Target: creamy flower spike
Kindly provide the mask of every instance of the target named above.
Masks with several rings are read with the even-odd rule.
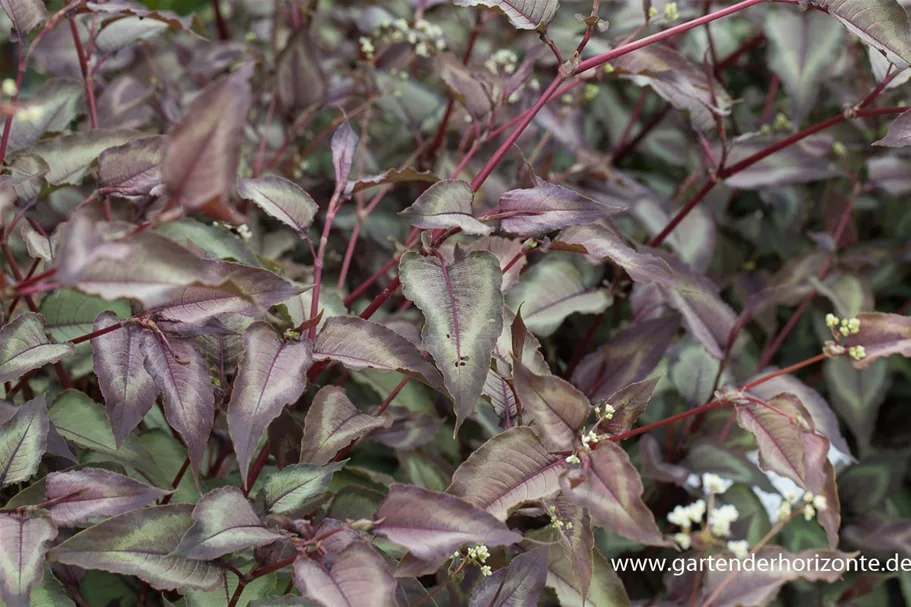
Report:
[[[730,535],[731,531],[730,526],[734,522],[739,518],[739,513],[735,506],[727,504],[715,508],[709,515],[709,525],[714,536],[721,537],[726,537]]]
[[[721,494],[727,491],[732,486],[733,481],[721,478],[720,476],[712,473],[705,473],[702,480],[704,490],[708,493],[717,494]]]
[[[689,534],[680,532],[674,535],[673,538],[676,543],[684,550],[688,550],[691,546],[692,542],[691,536]]]
[[[749,552],[749,543],[745,540],[728,541],[726,546],[736,557],[741,559],[747,556]]]

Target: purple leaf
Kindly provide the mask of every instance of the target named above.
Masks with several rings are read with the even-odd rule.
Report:
[[[584,196],[568,188],[552,183],[547,183],[534,188],[511,190],[501,195],[499,200],[500,211],[509,215],[501,219],[501,230],[524,237],[540,235],[558,229],[590,223],[605,216],[622,212],[624,208],[608,206]]]
[[[12,153],[30,148],[47,132],[63,132],[78,113],[84,92],[84,87],[81,83],[67,79],[53,79],[48,81],[29,99],[19,99],[19,104],[39,114],[37,119],[30,115],[26,116],[24,112],[17,113],[13,118],[10,130],[7,152]],[[7,0],[19,5],[21,0]]]
[[[339,126],[333,134],[331,142],[332,159],[336,178],[335,197],[340,196],[344,191],[359,142],[359,138],[346,119]]]
[[[304,111],[316,108],[325,97],[327,85],[320,66],[314,34],[311,30],[311,24],[307,22],[297,29],[288,39],[286,46],[278,55],[275,61],[275,92],[285,114],[294,117]]]
[[[510,429],[490,439],[474,452],[455,472],[447,493],[460,497],[475,507],[485,510],[500,520],[506,520],[511,510],[522,503],[549,498],[559,491],[559,477],[565,466],[563,459],[549,454],[546,447],[531,428],[518,426]]]
[[[162,173],[169,195],[190,211],[204,211],[210,216],[230,222],[240,222],[242,218],[226,201],[235,183],[243,130],[251,100],[249,80],[253,69],[253,64],[246,64],[235,72],[210,85],[194,99],[188,111],[169,133],[163,156]]]
[[[622,581],[605,558],[596,550],[591,553],[593,557],[590,566],[590,586],[580,581],[580,572],[574,569],[575,561],[567,558],[561,545],[557,544],[550,547],[549,554],[548,575],[546,585],[553,588],[562,605],[567,606],[573,605],[599,607],[625,606],[631,604]]]
[[[140,346],[143,330],[135,324],[126,324],[122,328],[91,339],[93,354],[93,368],[98,380],[98,386],[104,398],[107,415],[113,429],[118,447],[127,435],[138,425],[154,404],[159,392],[152,378],[145,369],[144,356]],[[95,320],[94,330],[98,331],[121,322],[113,312],[106,311],[99,314]]]
[[[102,191],[125,197],[146,197],[162,184],[161,162],[163,149],[166,139],[162,136],[153,136],[129,142],[123,145],[106,149],[98,158],[99,184]]]
[[[437,55],[437,68],[440,78],[446,86],[453,98],[459,101],[474,121],[479,121],[485,119],[503,98],[502,88],[497,81],[493,79],[490,72],[465,64],[451,52],[444,52]]]
[[[548,547],[541,547],[514,557],[505,569],[501,569],[481,581],[474,589],[468,607],[537,607],[547,577]]]
[[[51,342],[45,334],[44,316],[33,312],[27,312],[20,315],[0,328],[0,383],[13,381],[28,372],[59,360],[75,351],[74,347],[71,343],[56,344]]]
[[[143,135],[137,131],[122,129],[99,129],[90,131],[80,132],[43,140],[30,149],[32,153],[42,158],[51,168],[44,177],[50,185],[79,185],[93,162],[107,149],[123,145],[139,138]]]
[[[673,271],[663,259],[646,253],[637,252],[634,248],[627,244],[615,227],[598,224],[568,227],[559,234],[554,244],[554,248],[582,252],[601,259],[608,259],[623,268],[635,282],[646,284],[657,282],[663,284],[672,284],[674,279]]]
[[[502,273],[495,257],[487,252],[475,251],[450,266],[439,260],[408,252],[401,256],[399,270],[404,293],[423,313],[426,321],[422,331],[423,344],[433,356],[436,364],[443,374],[445,387],[455,403],[456,431],[475,406],[482,392],[495,343],[502,330],[502,313],[503,299],[501,288]]]
[[[318,211],[318,207],[316,203],[308,193],[295,183],[279,176],[268,176],[263,178],[253,179],[239,179],[237,183],[237,191],[241,197],[252,201],[267,214],[293,229],[301,236],[305,235],[314,217]]]
[[[384,559],[370,546],[357,540],[339,552],[326,555],[322,563],[303,555],[294,562],[294,584],[303,596],[316,601],[324,607],[350,607],[356,605],[383,607],[396,607],[395,593],[397,585]]]
[[[19,35],[20,40],[24,40],[25,35],[33,29],[47,20],[47,12],[43,0],[0,0],[0,5],[6,13]]]
[[[554,17],[560,4],[559,0],[454,0],[456,5],[469,7],[480,6],[497,9],[507,16],[510,22],[517,30],[533,30],[547,25]]]
[[[34,259],[39,259],[48,264],[53,263],[55,243],[49,237],[38,232],[30,223],[25,222],[21,224],[20,234],[26,246],[27,251],[30,257]]]
[[[619,390],[603,401],[598,401],[594,405],[603,407],[607,405],[611,406],[614,410],[612,417],[606,419],[599,424],[599,430],[612,434],[618,434],[630,430],[636,421],[645,411],[657,385],[662,376],[658,376],[638,382],[634,382]]]
[[[815,134],[807,137],[759,161],[727,178],[724,183],[734,188],[754,190],[766,187],[775,187],[828,179],[842,174],[842,170],[829,159],[834,139],[826,134]],[[727,160],[727,165],[731,166],[783,140],[786,135],[758,135],[754,136],[738,138],[731,148]]]
[[[78,533],[52,549],[48,554],[48,560],[87,569],[97,569],[127,575],[134,575],[147,582],[155,589],[168,590],[179,588],[211,590],[224,583],[223,570],[208,562],[172,555],[182,536],[193,526],[192,505],[172,504],[137,510],[114,517]]]
[[[873,145],[895,148],[904,147],[911,145],[911,112],[904,112],[893,121],[886,136],[874,142]]]
[[[316,394],[305,418],[303,436],[300,447],[301,454],[300,462],[318,465],[328,464],[338,453],[349,444],[376,429],[389,427],[393,421],[390,415],[375,416],[360,412],[346,396],[344,389],[334,386],[326,386]]]
[[[864,348],[865,355],[857,359],[852,360],[852,364],[859,369],[866,368],[879,358],[886,357],[896,353],[906,357],[911,357],[911,316],[872,312],[874,313],[860,313],[856,317],[860,322],[859,333],[850,336],[844,341],[847,348],[860,346]]]
[[[266,511],[275,514],[285,514],[291,516],[304,516],[314,509],[323,499],[333,475],[344,466],[344,461],[326,465],[321,467],[309,464],[298,464],[286,467],[266,477],[261,491]]]
[[[53,522],[62,527],[78,526],[100,519],[135,510],[163,497],[170,493],[117,473],[98,468],[85,468],[80,470],[50,473],[45,480],[46,500],[58,502],[48,508],[49,516]]]
[[[187,339],[169,339],[167,346],[160,335],[150,331],[143,334],[141,341],[141,350],[145,358],[145,368],[163,394],[164,410],[168,422],[186,443],[194,477],[198,478],[199,468],[214,421],[214,393],[207,366],[192,341]]]
[[[0,597],[7,607],[28,607],[33,604],[29,599],[33,589],[40,585],[44,574],[44,558],[47,550],[57,534],[57,528],[49,518],[24,512],[0,513],[0,545],[3,549],[0,553]]]
[[[196,34],[206,35],[205,27],[197,15],[180,16],[170,11],[151,10],[136,6],[132,3],[121,0],[110,0],[106,2],[85,2],[85,9],[89,12],[104,15],[109,13],[112,17],[105,19],[105,24],[109,27],[111,23],[117,23],[129,17],[134,17],[141,20],[149,20],[166,24],[170,28]]]
[[[895,0],[821,0],[819,5],[843,24],[850,33],[858,37],[863,43],[873,47],[883,54],[899,69],[908,67],[911,62],[911,24],[903,6]]]
[[[590,413],[591,405],[585,395],[567,381],[552,375],[537,375],[528,370],[524,365],[516,364],[514,371],[514,383],[516,394],[524,412],[533,420],[533,426],[538,432],[547,448],[553,450],[561,450],[574,448],[578,432]]]
[[[486,235],[492,233],[492,227],[483,223],[474,217],[472,207],[474,193],[467,181],[455,180],[444,180],[432,185],[409,207],[398,214],[415,227],[425,229],[438,229],[459,228],[467,234]]]
[[[521,535],[508,529],[506,525],[487,512],[474,507],[467,502],[451,495],[434,492],[414,486],[395,483],[390,488],[389,494],[377,510],[374,518],[383,521],[374,527],[374,531],[396,544],[406,548],[420,559],[431,560],[446,556],[468,544],[484,544],[491,547],[513,544],[522,540]]]
[[[670,463],[665,461],[662,446],[654,436],[647,434],[639,439],[640,464],[641,472],[643,477],[655,479],[662,482],[676,484],[683,487],[691,473],[686,467]]]
[[[315,360],[320,361],[331,360],[339,362],[347,368],[354,370],[373,368],[385,371],[397,371],[419,380],[434,388],[440,388],[442,384],[440,374],[434,366],[425,360],[420,351],[409,341],[392,330],[384,326],[355,317],[334,317],[326,320],[324,325],[317,335],[313,345],[313,355]]]
[[[494,370],[490,369],[486,378],[484,386],[482,390],[483,395],[488,397],[493,408],[498,417],[502,420],[513,420],[517,417],[518,409],[516,399],[513,389],[508,381],[501,376]]]
[[[295,403],[301,396],[306,386],[306,373],[313,361],[310,341],[306,339],[296,340],[284,340],[267,322],[255,322],[248,327],[244,333],[245,348],[243,358],[239,365],[228,407],[227,422],[242,478],[247,480],[250,461],[266,428],[281,412],[284,406]]]
[[[590,510],[593,522],[635,542],[657,546],[674,546],[673,542],[664,539],[655,522],[654,516],[642,499],[643,486],[638,472],[623,449],[611,441],[600,441],[590,455],[590,465],[588,469],[578,468],[570,470],[561,477],[561,485],[564,495],[574,502]]]
[[[465,251],[487,251],[496,256],[504,273],[501,289],[504,293],[517,283],[522,272],[527,264],[526,256],[522,255],[517,262],[513,260],[523,251],[524,245],[522,241],[498,236],[487,236],[478,239],[466,247]],[[506,271],[506,266],[511,262],[512,266]]]
[[[44,397],[39,396],[20,406],[12,417],[0,426],[0,487],[27,480],[36,473],[41,459],[47,447],[47,439],[49,428],[49,420]]]
[[[235,487],[223,487],[205,494],[194,507],[192,516],[195,522],[182,538],[174,553],[191,559],[212,560],[233,552],[247,548],[263,546],[282,539],[283,535],[266,529],[241,491]]]
[[[419,171],[410,167],[401,169],[393,168],[378,174],[358,178],[347,183],[344,193],[347,198],[354,194],[379,185],[391,184],[405,182],[429,182],[434,183],[439,181],[439,177],[429,171]]]
[[[608,397],[624,386],[643,379],[652,371],[664,355],[679,326],[678,316],[671,315],[634,324],[619,331],[606,346],[586,356],[577,368],[572,377],[573,384],[580,388],[593,400],[600,400]]]

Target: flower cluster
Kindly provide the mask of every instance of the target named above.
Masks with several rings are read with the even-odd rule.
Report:
[[[484,62],[484,66],[494,75],[501,75],[501,73],[512,74],[516,71],[518,63],[518,56],[513,50],[503,48],[498,50],[491,54],[489,58]]]
[[[844,336],[858,333],[860,328],[860,320],[855,317],[852,318],[840,319],[831,313],[826,316],[825,320],[828,327],[834,330],[837,326],[839,332]]]
[[[734,505],[727,504],[715,508],[709,513],[708,521],[712,534],[718,537],[726,537],[730,535],[731,531],[731,524],[739,518],[739,513],[737,509]]]
[[[556,506],[552,505],[548,507],[548,512],[550,516],[551,520],[551,527],[556,529],[560,529],[573,530],[573,524],[571,521],[565,522],[557,516],[557,510]]]
[[[716,494],[721,494],[727,491],[734,482],[730,480],[724,479],[717,475],[712,473],[707,473],[703,475],[702,483],[703,488],[707,493]]]
[[[386,43],[409,43],[414,49],[416,54],[423,57],[428,57],[447,48],[442,29],[437,25],[423,19],[416,20],[413,27],[404,19],[399,18],[394,20],[384,19],[370,37],[364,35],[359,41],[362,54],[368,59],[374,59],[377,44]]]
[[[693,524],[700,524],[706,512],[706,502],[700,499],[685,507],[678,505],[666,516],[669,522],[687,531],[691,528]]]
[[[736,557],[741,559],[747,556],[749,552],[749,544],[747,540],[733,540],[727,542],[726,546]]]

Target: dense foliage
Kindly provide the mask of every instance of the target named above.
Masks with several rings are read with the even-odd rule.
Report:
[[[911,22],[898,0],[692,2],[571,0],[239,0],[174,2],[0,0],[6,45],[0,180],[0,605],[26,606],[369,606],[880,605],[911,602],[911,569],[843,571],[817,563],[911,557],[911,492],[907,483],[911,362],[911,205],[911,112],[904,114],[911,73]],[[759,557],[778,560],[775,571],[700,568],[707,556],[733,564]],[[638,565],[618,557],[666,558]],[[196,16],[167,12],[195,5]]]

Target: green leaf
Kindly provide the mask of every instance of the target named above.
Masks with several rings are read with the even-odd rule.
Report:
[[[13,417],[0,427],[0,487],[26,480],[36,473],[41,459],[46,449],[49,423],[45,400],[42,395],[19,407]]]
[[[302,597],[270,597],[276,590],[277,575],[273,573],[257,578],[246,585],[235,607],[241,607],[261,605],[284,605],[289,606],[298,605],[302,607],[320,607],[318,605],[307,602],[290,602],[294,600],[300,601]],[[228,607],[231,598],[236,590],[238,581],[236,576],[229,576],[226,585],[211,591],[189,590],[183,592],[187,607]],[[282,599],[288,602],[282,603]]]
[[[143,136],[141,132],[125,129],[95,129],[48,139],[31,148],[32,153],[42,158],[50,168],[45,178],[50,185],[79,185],[91,165],[104,150],[130,142]]]
[[[49,560],[89,569],[97,569],[128,575],[135,575],[160,591],[182,588],[214,589],[225,582],[222,570],[207,562],[172,555],[182,536],[193,526],[192,506],[180,504],[172,504],[138,510],[115,517],[82,531],[51,550],[48,554]]]
[[[267,214],[295,230],[300,236],[304,236],[318,210],[318,206],[310,195],[295,183],[278,176],[268,176],[263,178],[253,179],[239,179],[237,183],[237,191],[241,197],[252,201]]]
[[[72,354],[75,349],[71,343],[57,344],[51,342],[45,334],[44,316],[33,312],[25,312],[0,328],[0,383],[16,380],[27,372],[58,361],[65,356]]]
[[[183,246],[194,246],[201,250],[206,257],[225,260],[232,260],[246,265],[259,266],[259,261],[246,243],[237,235],[223,227],[204,223],[190,218],[185,218],[178,221],[168,222],[155,229],[168,238]]]
[[[562,607],[629,607],[630,602],[622,582],[605,558],[598,552],[594,551],[593,572],[589,591],[580,590],[572,561],[566,558],[562,546],[557,544],[550,547],[548,557],[548,571],[546,585],[554,589]]]
[[[862,451],[869,446],[874,432],[880,406],[885,398],[888,387],[888,364],[884,361],[876,361],[864,370],[855,369],[847,357],[826,360],[823,365],[823,373],[830,392],[830,398],[833,408],[846,423],[859,442]]]
[[[286,514],[290,516],[302,516],[313,510],[325,496],[334,473],[342,469],[345,462],[338,462],[324,466],[318,466],[307,464],[300,464],[289,466],[266,477],[261,492],[267,511],[274,514]]]
[[[29,607],[32,590],[41,583],[44,572],[44,554],[57,533],[57,528],[49,518],[42,516],[35,516],[25,513],[0,514],[0,546],[4,546],[0,553],[0,597],[8,607]]]
[[[112,311],[120,318],[125,318],[131,315],[131,309],[128,301],[122,299],[111,301],[83,294],[77,291],[68,289],[59,289],[42,299],[39,310],[46,320],[45,329],[55,341],[67,341],[93,332],[93,323],[98,314],[104,311]]]
[[[307,413],[304,424],[303,435],[300,447],[300,462],[316,465],[324,465],[330,462],[338,452],[352,442],[378,428],[387,428],[393,423],[390,415],[375,416],[363,413],[349,400],[342,388],[334,386],[326,386],[317,393]]]

